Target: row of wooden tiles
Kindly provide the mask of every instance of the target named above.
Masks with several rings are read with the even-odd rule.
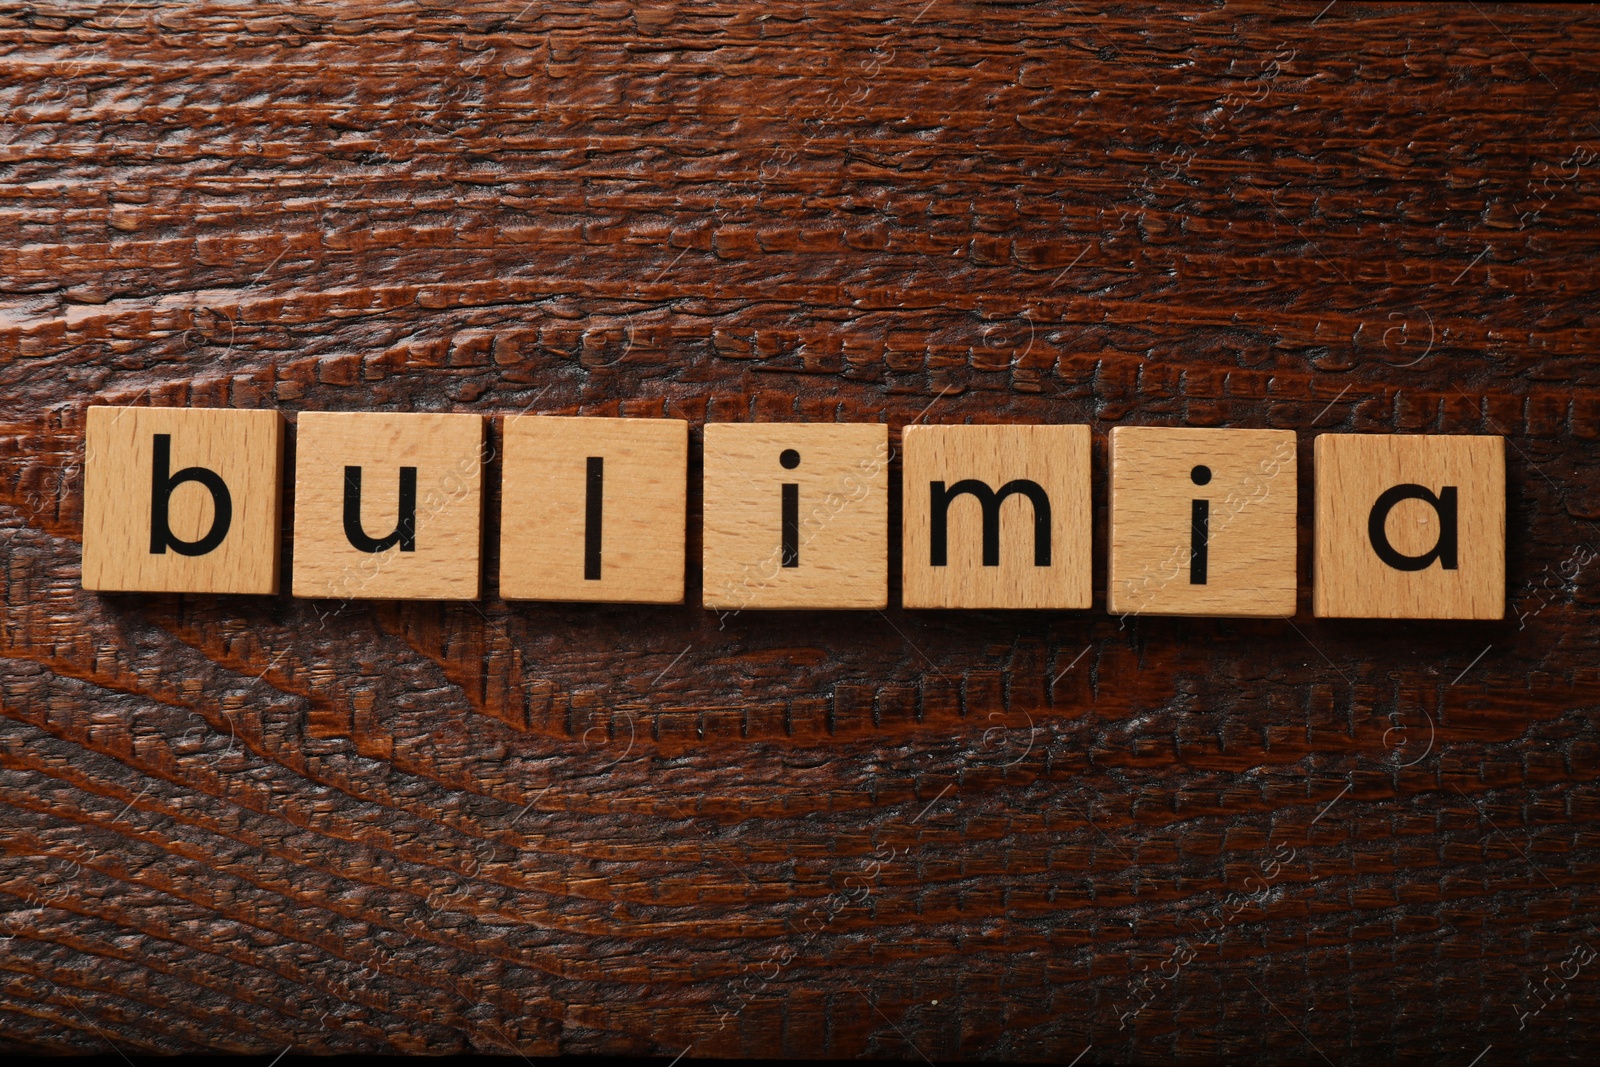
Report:
[[[90,590],[269,594],[277,591],[284,421],[275,411],[102,406],[88,410],[82,582]],[[1110,432],[1110,542],[1106,606],[1111,613],[1287,617],[1297,610],[1297,436],[1289,430],[1119,427]],[[294,482],[294,596],[338,599],[476,599],[480,596],[485,418],[470,414],[305,412],[299,415]],[[1505,600],[1505,471],[1503,439],[1495,436],[1323,434],[1316,441],[1313,609],[1321,617],[1501,619]],[[910,608],[1085,610],[1092,606],[1091,434],[1085,425],[910,425],[902,431],[903,604]],[[702,602],[709,609],[879,609],[888,605],[890,435],[885,424],[726,423],[704,427]],[[675,419],[530,416],[504,418],[499,589],[505,599],[679,604],[685,597],[689,424]]]

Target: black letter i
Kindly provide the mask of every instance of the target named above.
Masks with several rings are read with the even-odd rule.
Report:
[[[781,565],[785,568],[799,567],[799,483],[782,483],[782,524]],[[784,469],[793,470],[800,464],[800,455],[795,449],[785,449],[780,455],[779,460]]]
[[[1209,500],[1195,498],[1191,503],[1191,522],[1190,585],[1203,585],[1207,583],[1208,543],[1209,533]],[[1192,468],[1191,479],[1195,485],[1206,485],[1211,479],[1211,471],[1206,465],[1197,465]]]

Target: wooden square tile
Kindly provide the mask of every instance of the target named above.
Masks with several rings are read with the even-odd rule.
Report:
[[[1110,432],[1110,542],[1107,608],[1113,614],[1292,617],[1297,600],[1297,475],[1295,434],[1291,431],[1194,428],[1116,427]]]
[[[88,590],[262,594],[277,593],[283,420],[276,411],[105,406],[87,409],[82,583]]]
[[[715,609],[832,608],[881,609],[887,605],[887,494],[889,455],[887,427],[880,424],[713,424],[705,427],[703,572],[703,605]]]
[[[1091,434],[1084,425],[918,426],[908,426],[903,433],[903,603],[906,608],[1029,609],[1082,609],[1092,606],[1092,557]]]
[[[1504,616],[1506,595],[1506,499],[1504,439],[1497,436],[1323,434],[1315,442],[1314,614],[1322,617],[1450,619],[1500,619]]]
[[[292,588],[295,596],[346,599],[475,599],[480,595],[481,497],[484,421],[480,415],[463,414],[305,412],[297,424]]]
[[[504,419],[499,595],[507,599],[657,603],[681,603],[684,597],[688,424],[678,419],[520,416]]]

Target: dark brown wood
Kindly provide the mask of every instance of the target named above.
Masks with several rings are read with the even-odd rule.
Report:
[[[1539,1063],[1585,1056],[1600,1019],[1600,847],[1597,592],[1600,29],[1588,10],[1343,4],[1191,9],[1052,4],[583,3],[178,5],[7,5],[0,16],[0,657],[0,1050],[37,1052],[360,1051],[690,1054],[1144,1062]],[[1310,442],[1317,431],[1481,432],[1510,437],[1510,618],[1500,624],[1320,622],[1279,623],[996,612],[716,615],[694,608],[337,604],[278,598],[99,596],[78,587],[82,430],[88,402],[651,415],[715,419],[940,421],[1090,421],[1097,433],[1098,569],[1104,553],[1103,433],[1116,424],[1288,427],[1301,431],[1301,575],[1309,574]]]

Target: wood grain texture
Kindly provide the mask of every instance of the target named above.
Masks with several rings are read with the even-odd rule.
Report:
[[[1093,1062],[1436,1064],[1545,1063],[1586,1057],[1600,1017],[1600,967],[1581,964],[1600,896],[1596,526],[1600,514],[1596,128],[1600,30],[1588,9],[1355,5],[1184,9],[1084,4],[394,4],[155,4],[4,7],[0,339],[0,1031],[7,1051],[501,1051],[1047,1060]],[[118,404],[675,417],[691,422],[691,513],[696,513],[706,421],[1087,422],[1096,432],[1096,528],[1104,531],[1104,434],[1115,425],[1261,426],[1298,432],[1301,516],[1310,515],[1315,432],[1506,434],[1510,607],[1503,622],[1346,621],[1309,618],[1310,528],[1300,527],[1301,619],[1252,621],[1001,612],[704,612],[697,568],[681,607],[407,603],[85,593],[79,586],[84,415],[89,399]],[[490,547],[503,504],[487,497]]]

